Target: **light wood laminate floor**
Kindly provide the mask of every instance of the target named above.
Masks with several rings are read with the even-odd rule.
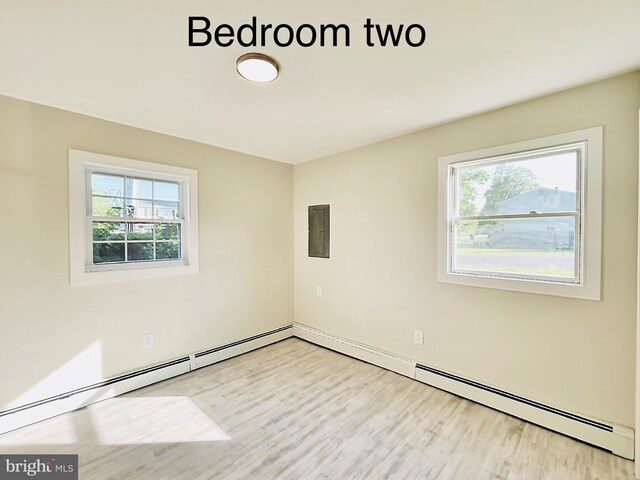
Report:
[[[512,480],[633,479],[633,463],[606,452],[396,374],[296,339],[290,339],[209,367],[0,436],[0,453],[79,453],[81,479],[153,480],[256,479],[393,479]]]

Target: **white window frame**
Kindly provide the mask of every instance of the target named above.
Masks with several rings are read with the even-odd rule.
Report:
[[[593,300],[601,300],[601,240],[603,127],[594,127],[586,129],[489,148],[440,157],[438,163],[438,281],[452,284],[499,289]],[[528,152],[568,146],[578,146],[581,152],[578,170],[580,203],[579,218],[576,223],[576,262],[579,274],[574,283],[551,278],[505,278],[498,273],[453,271],[452,265],[453,247],[452,249],[455,187],[453,183],[453,169],[457,167],[494,162],[500,157],[522,155]]]
[[[70,283],[74,285],[120,281],[198,273],[198,179],[196,170],[76,150],[69,150],[69,215],[70,237]],[[180,184],[181,238],[181,258],[176,260],[164,260],[137,262],[94,264],[93,259],[92,217],[91,210],[92,193],[90,188],[91,175],[95,172],[176,182]]]

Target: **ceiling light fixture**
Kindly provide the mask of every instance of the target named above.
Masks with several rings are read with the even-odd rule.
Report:
[[[270,82],[276,79],[279,73],[279,65],[274,59],[266,55],[258,53],[248,53],[239,57],[236,62],[236,68],[239,74],[244,78],[251,81],[263,83]]]

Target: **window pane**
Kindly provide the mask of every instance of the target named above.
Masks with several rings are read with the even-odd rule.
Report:
[[[118,240],[125,240],[125,224],[116,222],[93,222],[93,241]]]
[[[123,197],[124,177],[122,176],[111,175],[96,173],[91,174],[92,188],[92,195],[100,195],[116,197]]]
[[[135,261],[154,260],[154,251],[153,242],[147,243],[128,243],[127,247],[128,261]]]
[[[577,199],[576,191],[578,160],[578,150],[550,154],[542,157],[514,161],[510,161],[479,166],[456,168],[456,210],[458,216],[476,216],[480,215],[567,212],[576,211]]]
[[[92,196],[92,216],[123,216],[123,198]]]
[[[129,198],[147,199],[150,200],[153,198],[152,192],[153,190],[153,181],[149,179],[131,178],[126,178],[125,185],[125,196]]]
[[[125,204],[127,217],[144,218],[153,218],[153,205],[151,200],[143,200],[127,198]]]
[[[456,227],[455,248],[453,262],[453,271],[470,271],[478,273],[500,273],[515,277],[520,276],[564,277],[570,280],[577,276],[575,270],[575,217],[538,218],[476,221],[458,221]]]
[[[111,262],[124,262],[125,258],[124,251],[124,243],[98,243],[93,245],[93,263],[95,264]]]
[[[156,201],[154,205],[155,205],[155,218],[168,219],[179,219],[179,206],[178,202],[162,201]]]
[[[153,236],[154,224],[146,223],[131,223],[127,225],[127,241],[146,240],[153,240]]]
[[[179,200],[179,184],[175,182],[171,182],[155,181],[154,198],[157,200],[165,200],[169,201],[178,202]]]
[[[180,258],[180,246],[179,242],[169,241],[171,242],[158,242],[156,245],[156,258],[160,260],[161,259],[176,259]]]
[[[180,224],[174,223],[168,224],[156,224],[156,240],[180,240]]]

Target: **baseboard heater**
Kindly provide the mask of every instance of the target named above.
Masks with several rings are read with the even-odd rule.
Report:
[[[608,450],[619,456],[630,459],[634,458],[634,433],[632,429],[567,411],[447,372],[411,360],[373,347],[296,323],[282,327],[165,362],[113,377],[103,381],[1,411],[0,416],[0,433],[6,432],[150,385],[294,336],[398,373],[503,412]]]
[[[401,374],[429,385],[552,430],[605,449],[619,456],[630,459],[634,459],[634,433],[632,429],[567,411],[447,372],[415,362],[410,359],[304,325],[294,323],[294,335],[310,342]]]
[[[294,336],[315,344],[372,364],[414,379],[415,366],[415,362],[407,358],[388,352],[370,346],[356,341],[341,337],[298,323],[294,323]]]
[[[203,351],[195,353],[113,377],[102,381],[35,401],[0,411],[0,434],[62,414],[75,410],[96,402],[117,396],[188,372],[271,344],[292,336],[292,325],[285,326]]]
[[[218,362],[247,352],[246,344],[251,343],[251,350],[265,346],[289,337],[293,335],[293,325],[291,324],[279,328],[220,346],[209,349],[195,354],[194,368],[198,368]]]
[[[544,427],[600,447],[622,457],[630,459],[634,459],[634,431],[631,429],[567,411],[536,401],[487,385],[428,366],[417,363],[415,374],[416,380],[457,395]]]

